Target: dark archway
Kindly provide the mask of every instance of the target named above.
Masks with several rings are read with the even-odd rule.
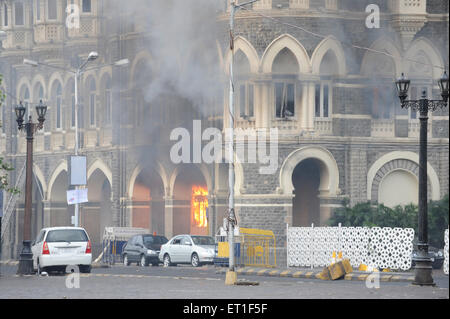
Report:
[[[161,235],[165,234],[165,211],[164,188],[163,182],[159,174],[153,169],[145,169],[139,173],[139,174],[135,181],[132,195],[133,202],[132,223],[133,227],[147,228],[152,233],[156,233]]]
[[[209,235],[209,231],[208,196],[208,188],[204,177],[201,171],[194,165],[190,165],[183,168],[180,174],[177,176],[174,187],[173,231],[174,235],[181,234]]]
[[[306,159],[298,164],[294,170],[292,177],[292,181],[294,186],[293,211],[293,226],[298,227],[311,226],[311,224],[318,225],[320,224],[320,204],[318,194],[319,196],[320,174],[320,164],[318,160],[314,159]]]
[[[99,169],[96,169],[89,178],[88,183],[88,196],[89,202],[84,204],[80,205],[80,216],[81,220],[80,224],[85,228],[88,233],[91,240],[92,247],[92,251],[94,258],[101,253],[104,228],[113,226],[111,207],[112,206],[111,199],[111,186],[109,181],[104,172]]]

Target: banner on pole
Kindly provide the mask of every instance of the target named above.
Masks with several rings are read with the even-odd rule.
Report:
[[[88,202],[88,189],[80,189],[78,190],[71,190],[67,191],[67,199],[68,205],[72,205],[84,203]]]
[[[69,185],[76,186],[83,186],[87,184],[87,161],[86,156],[70,156],[70,159],[69,164],[70,162],[69,171]]]

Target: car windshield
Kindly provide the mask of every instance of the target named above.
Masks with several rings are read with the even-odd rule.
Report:
[[[144,241],[144,245],[147,246],[154,244],[160,245],[164,244],[168,242],[167,238],[166,238],[162,236],[145,236],[143,237]]]
[[[84,230],[75,230],[67,229],[65,230],[55,230],[49,231],[48,236],[47,234],[46,242],[52,243],[53,242],[87,242],[88,238]]]
[[[215,242],[213,238],[212,237],[204,236],[191,236],[194,243],[194,244],[199,245],[215,245]]]

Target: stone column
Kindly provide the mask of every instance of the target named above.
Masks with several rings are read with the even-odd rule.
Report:
[[[165,198],[164,196],[165,204],[165,225],[164,227],[165,231],[165,235],[169,240],[173,235],[173,205],[174,200],[173,196],[166,196]]]
[[[308,85],[308,97],[307,99],[308,101],[306,106],[307,110],[307,124],[306,129],[309,131],[313,131],[314,129],[315,108],[315,83],[313,82],[309,82]]]
[[[43,203],[44,211],[44,222],[43,227],[51,227],[51,202],[48,200],[43,200],[42,205]]]

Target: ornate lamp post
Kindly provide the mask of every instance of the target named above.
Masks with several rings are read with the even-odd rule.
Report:
[[[19,265],[17,274],[22,275],[28,275],[33,273],[33,264],[31,248],[31,235],[32,201],[32,190],[33,158],[33,147],[34,133],[42,129],[45,121],[45,117],[47,110],[47,106],[43,104],[41,100],[39,105],[35,107],[38,115],[38,123],[32,123],[32,117],[30,114],[28,122],[24,124],[24,117],[26,110],[22,103],[14,109],[17,117],[18,129],[26,132],[27,144],[26,171],[25,205],[23,241],[22,251],[20,255]]]
[[[427,145],[428,123],[428,111],[432,112],[439,108],[443,108],[447,106],[449,94],[449,79],[445,71],[443,76],[438,82],[441,92],[442,100],[427,100],[427,91],[423,91],[421,99],[417,100],[407,100],[410,81],[403,75],[396,81],[396,85],[401,103],[401,107],[406,109],[410,108],[420,113],[420,140],[419,163],[419,199],[418,234],[418,256],[414,259],[416,264],[415,271],[415,279],[413,284],[418,285],[435,285],[432,276],[432,269],[431,260],[428,254],[428,236],[427,177]]]

